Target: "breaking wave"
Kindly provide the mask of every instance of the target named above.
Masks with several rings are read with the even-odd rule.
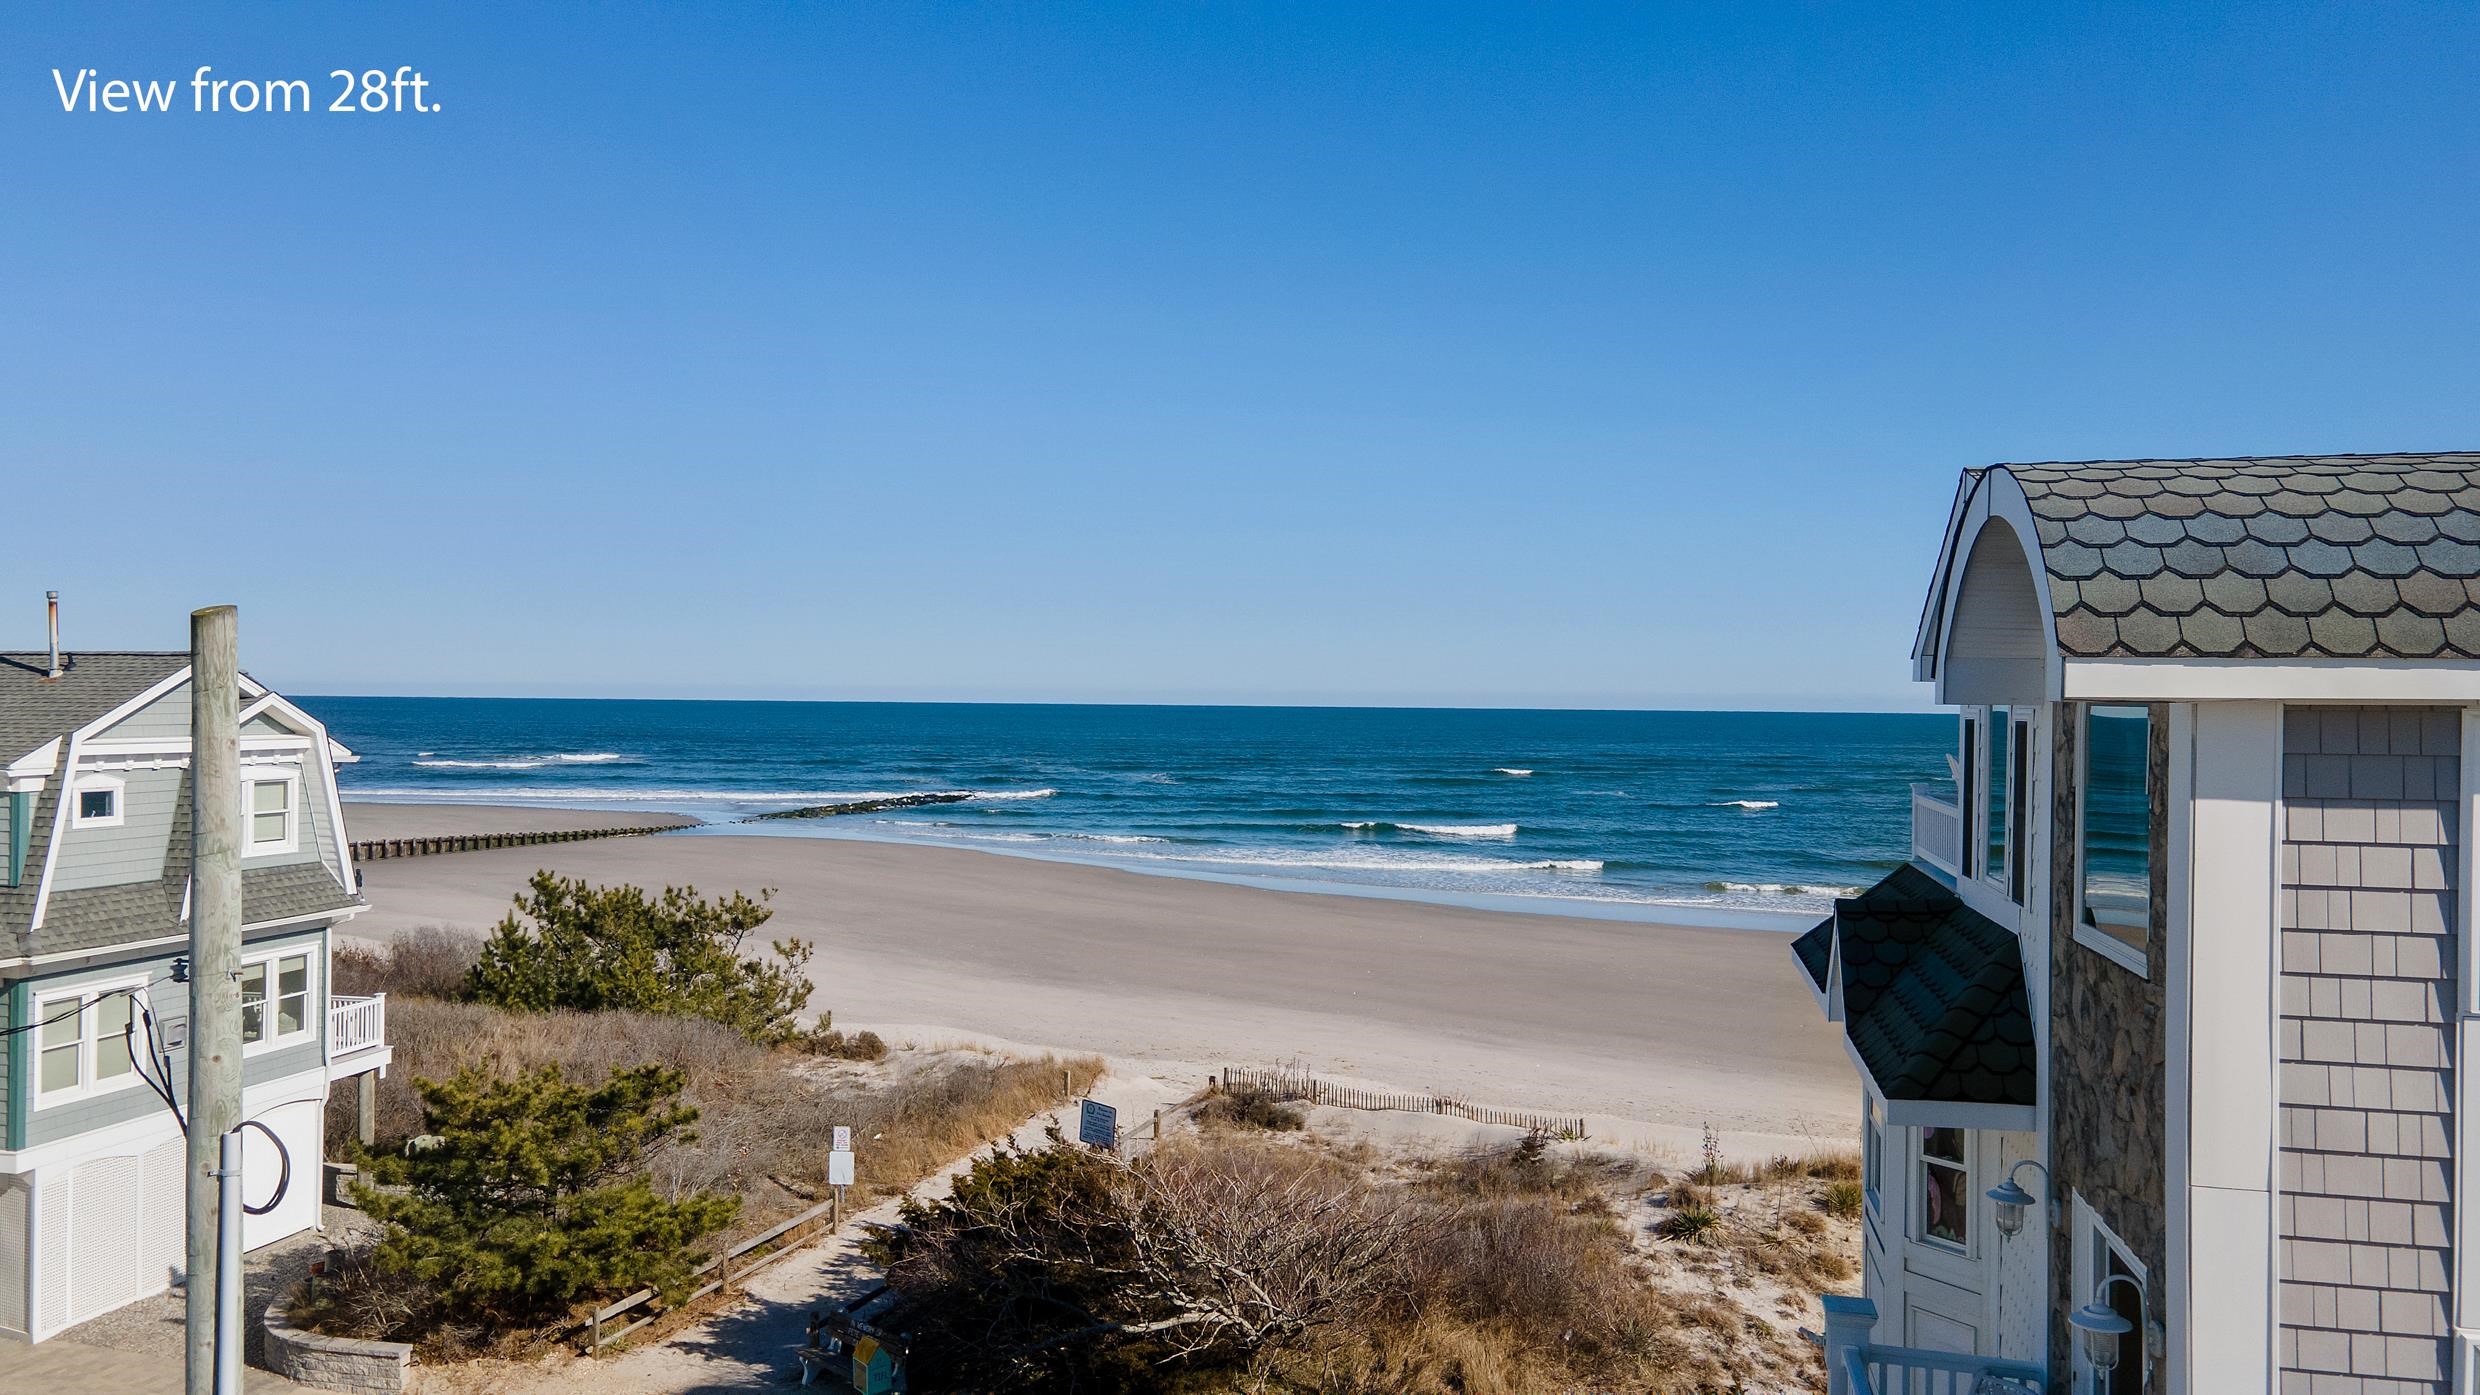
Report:
[[[415,766],[434,769],[531,770],[557,766],[614,764],[630,760],[625,755],[608,752],[558,753],[500,758],[459,759],[430,757],[428,752],[410,762]]]
[[[1733,799],[1713,802],[1706,807],[1725,808],[1735,808],[1751,811],[1758,811],[1774,809],[1780,807],[1779,801],[1755,799]]]

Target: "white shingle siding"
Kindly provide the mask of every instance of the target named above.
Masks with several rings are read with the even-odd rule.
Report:
[[[2446,1391],[2452,1159],[2453,868],[2460,715],[2436,710],[2293,708],[2285,714],[2283,765],[2286,826],[2282,851],[2279,1205],[2283,1388],[2324,1392]]]

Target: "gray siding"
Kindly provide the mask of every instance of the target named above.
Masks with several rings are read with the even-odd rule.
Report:
[[[98,739],[121,740],[188,739],[190,719],[190,684],[183,682],[121,721],[97,734]]]
[[[249,1086],[317,1069],[323,1062],[326,996],[318,950],[326,932],[316,929],[249,943],[244,950],[245,961],[271,953],[310,951],[312,955],[310,1016],[314,1032],[302,1043],[244,1057],[244,1083]],[[50,1105],[37,1104],[28,1112],[26,1146],[56,1141],[90,1130],[123,1123],[165,1108],[162,1102],[141,1083],[99,1095]],[[34,981],[30,992],[38,996],[84,985],[143,974],[149,979],[148,1004],[159,1024],[188,1018],[188,986],[170,981],[171,953],[136,964],[57,975]],[[187,1050],[172,1052],[171,1086],[176,1098],[186,1099]]]
[[[74,823],[74,805],[55,858],[52,887],[55,892],[156,881],[163,876],[175,810],[180,796],[182,772],[176,768],[105,772],[123,780],[123,821],[119,826],[78,828]]]
[[[2459,715],[2441,710],[2293,708],[2285,716],[2281,1012],[2280,1273],[2282,1390],[2403,1395],[2449,1389],[2448,1300],[2451,1252],[2454,952]]]

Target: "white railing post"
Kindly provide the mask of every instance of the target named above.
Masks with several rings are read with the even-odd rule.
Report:
[[[1878,1318],[1877,1306],[1868,1298],[1828,1295],[1821,1297],[1824,1319],[1824,1351],[1828,1382],[1828,1395],[1875,1395],[1866,1388],[1864,1379],[1856,1385],[1851,1373],[1859,1364],[1851,1359],[1869,1342]]]

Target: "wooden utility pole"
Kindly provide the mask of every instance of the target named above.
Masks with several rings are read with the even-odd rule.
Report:
[[[237,613],[228,605],[194,611],[191,628],[191,804],[192,826],[186,1180],[186,1395],[216,1395],[219,1220],[238,1226],[242,1217],[218,1217],[222,1138],[241,1121],[242,1035],[239,973],[241,930],[241,798],[238,741]]]

